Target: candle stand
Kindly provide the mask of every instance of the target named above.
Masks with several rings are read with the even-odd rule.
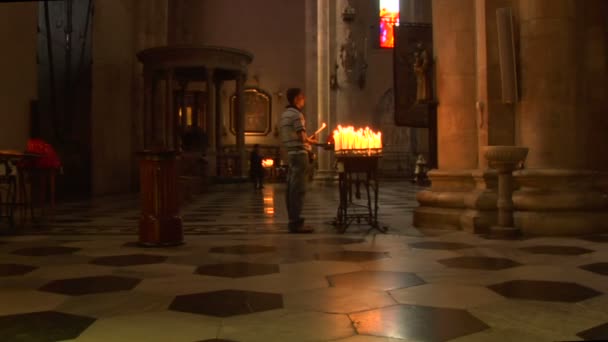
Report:
[[[378,162],[381,157],[381,149],[365,149],[363,150],[344,150],[336,151],[336,161],[338,173],[339,201],[339,205],[336,218],[334,224],[340,233],[344,233],[352,222],[362,223],[362,221],[368,223],[372,229],[376,229],[384,233],[388,230],[378,224],[378,195],[379,191],[378,172]]]

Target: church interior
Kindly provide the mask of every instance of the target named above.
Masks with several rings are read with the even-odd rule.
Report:
[[[608,109],[608,0],[6,0],[0,2],[0,332],[0,341],[169,341],[174,342],[319,341],[356,342],[423,341],[551,341],[608,340]],[[282,139],[282,119],[293,87],[306,96],[302,110],[307,134],[317,139],[309,154],[303,212],[312,234],[298,234],[290,228],[289,187],[295,167]],[[252,183],[254,152],[259,151],[262,171],[259,186]]]

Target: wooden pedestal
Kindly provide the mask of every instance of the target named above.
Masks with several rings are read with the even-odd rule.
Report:
[[[176,167],[176,159],[177,153],[173,151],[144,151],[139,153],[140,158],[140,178],[141,214],[139,224],[139,244],[145,246],[165,246],[178,245],[183,243],[182,219],[179,215],[179,209]]]

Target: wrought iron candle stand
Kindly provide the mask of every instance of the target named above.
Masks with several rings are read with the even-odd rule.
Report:
[[[334,224],[340,233],[344,233],[353,221],[360,223],[363,221],[368,223],[371,227],[384,233],[388,230],[379,224],[378,219],[378,195],[379,191],[378,172],[378,162],[382,155],[382,149],[363,149],[359,150],[342,150],[336,151],[336,160],[338,172],[339,190],[339,205],[336,218]],[[365,196],[363,204],[355,202],[354,199],[361,199],[362,195]]]

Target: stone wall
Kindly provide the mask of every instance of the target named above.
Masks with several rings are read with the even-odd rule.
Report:
[[[138,170],[135,153],[141,146],[141,133],[137,128],[136,121],[140,120],[143,91],[141,72],[141,67],[135,56],[138,51],[147,47],[166,44],[167,0],[123,0],[119,1],[97,1],[93,26],[93,71],[91,134],[92,138],[92,169],[93,193],[97,195],[102,194],[126,192],[135,188]]]
[[[250,66],[246,86],[259,87],[272,95],[271,132],[265,136],[246,136],[245,141],[247,145],[255,144],[272,145],[280,144],[279,138],[275,134],[275,126],[286,105],[285,93],[287,88],[294,87],[305,88],[306,77],[305,22],[305,0],[266,0],[262,2],[246,0],[182,0],[173,2],[169,23],[169,44],[195,44],[223,46],[246,50],[254,54],[254,60]],[[235,92],[235,82],[225,82],[221,91],[222,109],[226,131],[224,138],[224,145],[235,144],[235,137],[229,128],[229,99]],[[307,114],[315,115],[314,107],[307,110]]]
[[[38,7],[38,3],[0,3],[0,45],[2,49],[0,56],[0,74],[2,78],[0,85],[0,149],[12,149],[23,150],[29,137],[30,109],[30,102],[37,99],[37,63],[36,65]]]

